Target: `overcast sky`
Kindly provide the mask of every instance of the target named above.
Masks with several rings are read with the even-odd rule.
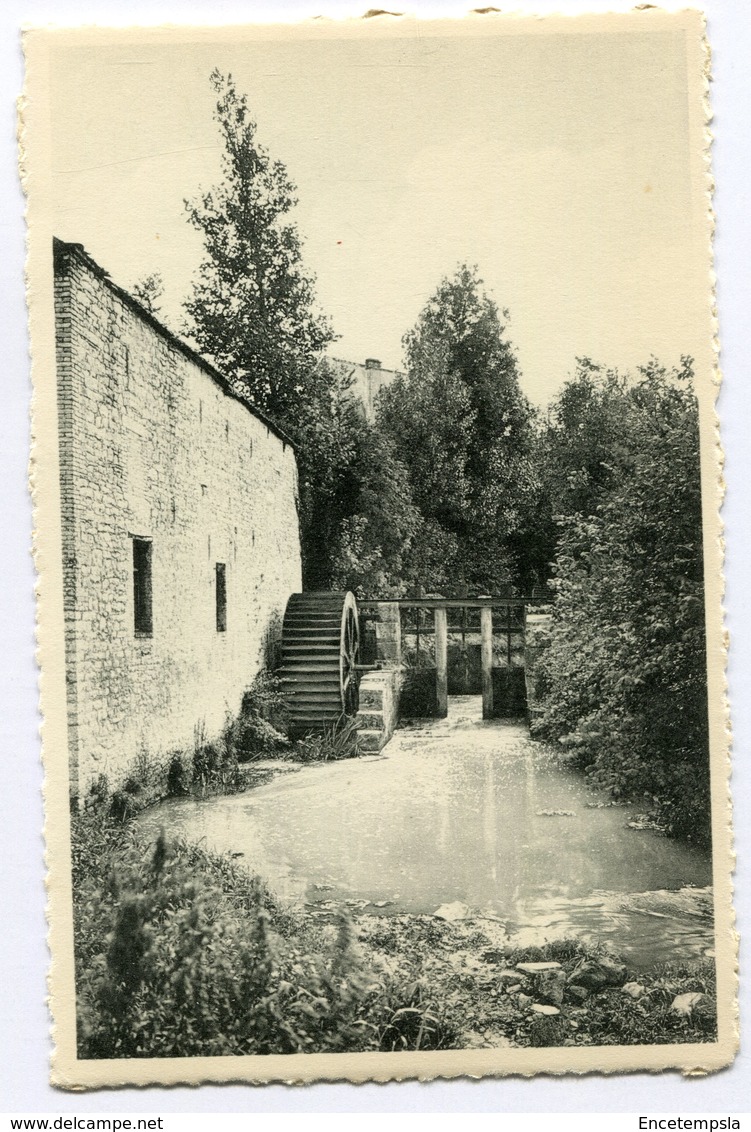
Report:
[[[51,83],[55,233],[80,244],[126,289],[148,272],[160,271],[166,284],[163,317],[176,329],[201,255],[200,236],[188,226],[182,200],[218,181],[221,155],[208,76],[214,66],[231,71],[258,121],[258,139],[286,165],[300,196],[293,216],[304,239],[304,264],[317,278],[317,295],[340,338],[332,352],[353,361],[376,356],[389,368],[402,365],[401,339],[442,277],[464,260],[475,263],[496,302],[510,311],[509,336],[517,349],[525,392],[536,402],[545,403],[573,369],[577,354],[629,368],[655,354],[669,365],[707,342],[706,239],[693,195],[684,35],[674,31],[580,32],[569,18],[566,34],[543,34],[539,20],[533,34],[436,36],[414,25],[407,35],[332,40],[321,35],[254,42],[153,40],[119,46],[62,48],[52,56]]]

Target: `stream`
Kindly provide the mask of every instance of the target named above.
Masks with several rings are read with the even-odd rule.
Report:
[[[452,697],[447,720],[431,720],[399,729],[382,754],[340,762],[300,766],[240,795],[172,800],[140,816],[140,827],[155,837],[160,829],[228,854],[262,877],[280,898],[326,913],[342,904],[380,914],[434,912],[441,904],[466,904],[467,914],[501,921],[510,940],[523,946],[566,936],[606,941],[639,969],[663,962],[697,958],[713,949],[710,855],[639,826],[637,809],[610,805],[606,796],[590,789],[580,773],[561,766],[549,747],[530,739],[524,723],[482,720],[479,697]]]

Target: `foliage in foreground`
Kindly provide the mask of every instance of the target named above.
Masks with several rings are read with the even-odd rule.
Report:
[[[425,988],[410,982],[406,989],[380,967],[362,963],[350,921],[342,915],[334,927],[312,929],[278,907],[260,882],[232,866],[232,862],[187,845],[169,847],[162,836],[148,852],[130,829],[99,823],[90,816],[74,823],[75,935],[79,1058],[204,1056],[404,1048],[435,1048],[452,1043],[452,1031],[442,1026]]]
[[[592,465],[573,456],[577,465],[560,478],[560,540],[555,566],[555,599],[551,643],[537,671],[546,707],[535,733],[567,745],[593,780],[617,798],[641,800],[667,831],[705,845],[709,840],[709,775],[698,410],[690,385],[690,364],[680,374],[669,374],[655,365],[644,368],[636,382],[584,365],[558,404],[558,453],[567,459],[572,413],[588,436],[601,438],[607,451],[586,442]]]
[[[170,847],[161,836],[153,848],[143,845],[131,828],[88,812],[74,820],[73,865],[79,1056],[83,1058],[228,1055],[254,1053],[472,1048],[485,1045],[621,1045],[711,1041],[715,1033],[713,961],[678,963],[648,972],[623,972],[621,980],[636,978],[644,987],[637,1000],[617,986],[594,990],[583,1004],[566,993],[557,1018],[542,1018],[534,1012],[535,976],[519,973],[516,987],[498,976],[522,961],[555,960],[571,983],[579,963],[609,955],[605,949],[575,940],[558,940],[535,947],[515,948],[492,920],[448,923],[433,916],[362,915],[353,922],[344,915],[329,923],[281,907],[262,884],[229,859],[186,844]],[[687,1019],[670,1008],[675,996],[689,992],[702,993],[706,1005]]]
[[[523,962],[555,961],[560,964],[568,985],[580,963],[615,957],[601,944],[574,939],[557,939],[538,946],[515,947],[487,921],[446,923],[430,916],[398,916],[387,917],[363,916],[359,921],[361,940],[378,956],[383,954],[426,982],[441,1005],[442,1025],[456,1029],[462,1048],[619,1045],[697,1043],[716,1039],[715,980],[714,960],[707,959],[674,963],[636,972],[624,964],[622,980],[637,981],[642,991],[636,999],[616,985],[592,991],[583,1002],[566,990],[557,1015],[548,1018],[534,1011],[533,1002],[550,1002],[535,985],[537,977],[519,972],[514,984],[497,977]],[[671,1009],[675,997],[693,991],[705,996],[702,1007],[687,1017]]]

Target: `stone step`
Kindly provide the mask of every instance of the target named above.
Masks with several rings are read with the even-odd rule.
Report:
[[[285,639],[283,648],[289,645],[296,645],[309,643],[314,645],[319,644],[333,644],[338,652],[340,644],[340,635],[338,631],[319,631],[308,629],[294,629],[285,633]]]
[[[310,625],[337,628],[341,629],[341,615],[331,615],[327,613],[311,612],[309,613],[287,613],[284,620],[285,627],[291,627]]]
[[[368,729],[360,729],[358,735],[358,743],[360,748],[363,753],[371,753],[380,751],[384,738],[384,734],[382,730]]]
[[[364,683],[360,683],[359,704],[361,710],[374,711],[382,711],[383,707],[383,690],[380,688],[372,688],[364,686]]]
[[[361,707],[357,714],[357,720],[360,730],[378,730],[382,732],[384,729],[384,716],[382,711],[371,709],[364,709]]]

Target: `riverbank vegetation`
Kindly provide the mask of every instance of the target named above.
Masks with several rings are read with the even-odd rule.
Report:
[[[603,948],[561,940],[538,948],[513,948],[496,922],[480,919],[451,923],[434,916],[387,916],[284,908],[261,882],[228,857],[215,856],[194,845],[169,843],[162,834],[153,845],[142,840],[134,826],[90,810],[73,821],[74,918],[79,1058],[209,1056],[330,1051],[382,1051],[544,1045],[625,1044],[708,1041],[715,1034],[713,964],[706,962],[635,973]]]
[[[281,907],[261,882],[228,860],[187,844],[171,845],[161,836],[154,846],[144,846],[132,828],[89,814],[74,821],[73,849],[76,979],[78,1002],[78,1051],[81,1058],[207,1056],[282,1053],[441,1048],[454,1044],[455,1035],[431,1008],[426,985],[411,977],[405,982],[400,972],[363,960],[350,919],[343,914],[326,926]]]
[[[549,490],[557,512],[558,538],[553,566],[552,632],[539,672],[544,711],[534,733],[565,745],[598,786],[607,788],[614,797],[639,800],[665,831],[708,846],[710,807],[698,412],[689,362],[673,374],[652,363],[631,380],[584,362],[553,408],[547,432]]]

